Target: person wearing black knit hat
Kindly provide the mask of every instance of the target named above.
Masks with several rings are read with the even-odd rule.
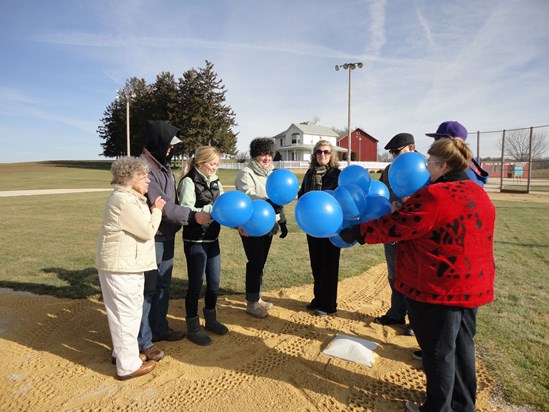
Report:
[[[261,289],[264,266],[268,256],[273,237],[280,229],[281,233],[280,237],[285,238],[288,233],[283,207],[272,203],[268,198],[266,187],[267,178],[273,171],[274,142],[272,138],[255,138],[250,144],[250,161],[238,174],[235,180],[236,189],[247,194],[252,200],[261,199],[267,200],[274,208],[276,215],[276,221],[271,231],[264,236],[253,237],[246,233],[242,226],[238,227],[247,259],[246,270],[246,297],[247,303],[246,312],[252,316],[259,318],[264,318],[268,316],[268,311],[273,307],[272,303],[266,302],[261,299]]]

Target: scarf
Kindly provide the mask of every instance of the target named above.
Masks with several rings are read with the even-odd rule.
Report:
[[[326,173],[328,169],[329,168],[325,165],[314,166],[313,183],[313,190],[322,190],[322,178]]]
[[[249,162],[248,166],[256,175],[260,176],[264,176],[266,177],[270,175],[274,168],[273,164],[271,163],[265,168],[258,162],[254,159],[253,159]]]

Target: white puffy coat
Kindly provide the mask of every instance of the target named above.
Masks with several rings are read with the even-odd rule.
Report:
[[[98,240],[96,254],[96,267],[100,270],[119,273],[137,273],[157,269],[154,238],[161,221],[161,211],[154,207],[152,214],[147,204],[146,197],[130,188],[115,185],[114,190],[106,202],[103,221]]]

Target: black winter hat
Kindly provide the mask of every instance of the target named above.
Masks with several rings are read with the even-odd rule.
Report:
[[[250,146],[250,158],[254,158],[261,155],[271,154],[272,156],[274,153],[274,140],[271,138],[256,138],[251,141]]]
[[[398,133],[400,134],[395,135],[387,144],[384,148],[385,150],[389,150],[402,148],[411,144],[415,144],[413,135],[408,133]]]

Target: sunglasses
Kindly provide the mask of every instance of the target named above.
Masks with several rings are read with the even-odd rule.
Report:
[[[331,155],[331,151],[329,150],[316,150],[315,153],[316,156],[324,154],[326,156]]]
[[[395,149],[390,149],[389,152],[391,154],[396,155],[394,154],[399,154],[406,146],[403,147]]]

